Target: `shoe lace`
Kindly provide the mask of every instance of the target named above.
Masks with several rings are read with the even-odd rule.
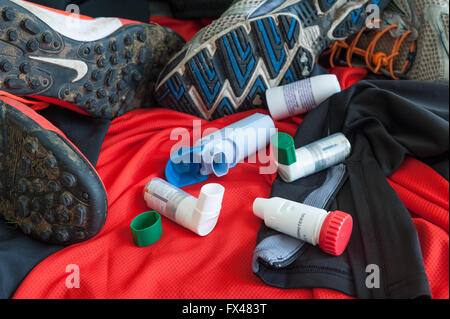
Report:
[[[386,69],[391,77],[396,80],[399,80],[399,74],[404,74],[408,69],[412,63],[410,58],[407,58],[400,71],[399,72],[394,70],[394,62],[406,38],[414,32],[410,30],[406,31],[401,37],[396,38],[391,52],[389,55],[383,52],[376,52],[375,49],[381,38],[390,31],[400,27],[396,24],[388,26],[382,30],[379,30],[366,49],[362,49],[357,46],[361,37],[367,29],[369,29],[370,25],[364,26],[349,44],[344,40],[339,41],[330,46],[330,49],[322,53],[325,55],[329,55],[329,62],[331,67],[335,67],[335,58],[340,56],[343,50],[347,50],[345,62],[350,67],[352,67],[352,59],[355,54],[364,58],[366,66],[375,74],[382,74],[381,70]],[[416,42],[412,41],[410,48],[410,57],[414,55],[416,51]],[[380,23],[382,20],[377,20],[372,23]]]
[[[0,96],[4,96],[12,99],[27,105],[28,106],[32,109],[36,111],[44,109],[48,107],[49,103],[41,101],[38,101],[26,99],[7,92],[3,91],[0,90]]]

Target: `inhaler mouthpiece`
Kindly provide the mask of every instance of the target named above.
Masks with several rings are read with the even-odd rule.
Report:
[[[200,172],[203,175],[208,175],[213,174],[219,177],[224,176],[228,174],[230,168],[235,166],[237,164],[234,162],[235,154],[235,148],[233,144],[226,141],[221,141],[216,144],[210,144],[206,146],[202,152],[201,161],[202,164]]]
[[[224,193],[224,187],[219,184],[211,183],[212,184],[207,184],[202,187],[197,202],[196,209],[202,212],[216,212],[221,210],[221,204],[223,199]]]

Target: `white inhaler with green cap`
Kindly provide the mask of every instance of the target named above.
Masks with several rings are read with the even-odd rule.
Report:
[[[278,133],[272,137],[272,146],[277,163],[279,176],[286,182],[290,183],[304,177],[311,175],[340,163],[348,157],[351,152],[351,144],[343,133],[337,133],[300,148],[296,150],[293,138],[289,135],[285,133]]]
[[[219,184],[212,183],[204,185],[201,189],[198,199],[180,189],[159,178],[154,178],[144,187],[144,199],[148,207],[184,227],[201,236],[206,236],[215,228],[220,214],[225,188]]]

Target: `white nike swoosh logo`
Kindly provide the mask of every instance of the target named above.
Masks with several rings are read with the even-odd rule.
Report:
[[[29,56],[29,58],[40,61],[56,65],[74,70],[77,72],[77,76],[72,80],[72,83],[77,81],[81,79],[86,75],[88,71],[88,67],[86,63],[82,61],[78,60],[65,59],[55,58],[42,57],[36,56]]]

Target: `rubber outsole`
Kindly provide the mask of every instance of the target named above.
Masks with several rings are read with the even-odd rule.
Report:
[[[16,95],[25,95],[42,96],[64,101],[80,108],[96,118],[114,118],[134,109],[152,105],[152,94],[158,74],[171,57],[185,44],[184,40],[176,33],[158,25],[138,24],[128,24],[123,26],[109,36],[98,41],[81,42],[68,38],[54,30],[32,13],[16,4],[6,0],[0,0],[0,89]],[[61,59],[77,61],[88,72],[79,80],[80,74],[74,68],[61,66],[49,59]]]
[[[351,3],[346,3],[341,7],[333,8],[335,1],[320,1],[323,17],[317,12],[314,0],[305,0],[294,4],[277,13],[248,20],[233,27],[224,33],[217,35],[201,46],[194,56],[186,57],[187,51],[183,52],[167,65],[160,76],[155,95],[158,103],[164,107],[199,116],[208,120],[212,120],[238,112],[256,108],[267,108],[265,93],[267,89],[301,80],[311,76],[317,54],[329,46],[333,41],[327,36],[332,20],[345,16],[333,31],[334,36],[346,37],[360,30],[365,23],[367,6],[373,2],[361,2],[361,7],[347,14]],[[390,0],[372,0],[384,8]]]
[[[55,244],[67,245],[85,241],[98,233],[105,223],[108,206],[106,192],[102,183],[96,172],[85,158],[64,138],[55,132],[43,128],[33,120],[12,106],[0,101],[0,216],[10,223],[19,227],[25,234],[44,242]]]
[[[265,92],[267,88],[282,85],[303,79],[309,76],[313,68],[314,62],[312,53],[299,45],[300,24],[298,20],[288,15],[281,15],[274,17],[268,17],[248,22],[221,36],[189,60],[156,90],[156,99],[161,106],[174,109],[208,119],[214,119],[235,113],[238,109],[242,111],[254,108],[265,107]]]

